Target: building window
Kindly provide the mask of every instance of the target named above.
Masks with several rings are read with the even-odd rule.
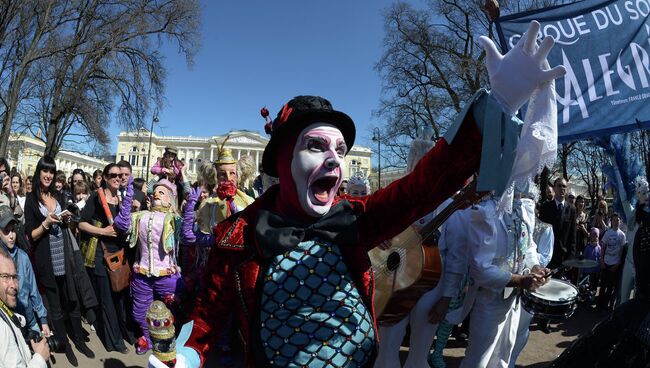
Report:
[[[129,156],[129,160],[131,165],[134,166],[136,166],[137,158],[137,156]]]
[[[147,161],[147,157],[145,156],[143,156],[142,159],[142,166],[145,167],[146,167],[147,162],[145,161]]]
[[[124,161],[125,156],[123,155],[120,156],[120,161]]]
[[[137,152],[137,147],[135,146],[133,146],[131,150],[133,152]]]

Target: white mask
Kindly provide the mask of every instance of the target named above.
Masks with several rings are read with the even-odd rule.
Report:
[[[309,216],[318,217],[325,215],[330,209],[342,180],[342,173],[345,167],[344,157],[347,151],[347,147],[343,135],[339,129],[330,124],[322,123],[314,123],[305,128],[298,136],[294,149],[291,167],[291,172],[297,191],[298,200],[303,209]]]

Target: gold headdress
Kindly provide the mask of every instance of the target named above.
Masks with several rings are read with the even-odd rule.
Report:
[[[225,144],[230,137],[229,135],[228,135],[221,144],[220,148],[218,150],[217,159],[214,163],[215,165],[224,164],[236,164],[237,160],[233,157],[231,149],[225,148]]]

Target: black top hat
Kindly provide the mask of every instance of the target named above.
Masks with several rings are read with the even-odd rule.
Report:
[[[267,133],[271,134],[271,138],[266,147],[263,154],[262,164],[264,173],[276,177],[278,176],[276,165],[278,150],[283,137],[287,136],[296,131],[300,131],[312,123],[317,122],[329,123],[336,127],[341,131],[347,146],[346,155],[354,144],[356,133],[354,122],[347,114],[334,110],[330,102],[322,97],[316,96],[297,96],[284,105],[282,109],[272,123],[267,125]]]

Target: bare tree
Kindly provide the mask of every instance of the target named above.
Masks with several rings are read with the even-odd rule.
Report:
[[[14,119],[20,103],[27,94],[25,85],[30,69],[34,62],[61,51],[44,46],[44,39],[48,37],[51,31],[58,26],[65,23],[69,14],[64,3],[42,0],[26,0],[22,1],[2,0],[0,4],[0,57],[2,61],[0,68],[0,120],[2,127],[0,134],[0,156],[6,156],[9,137]]]
[[[443,135],[453,118],[461,109],[464,101],[468,100],[480,87],[487,87],[488,80],[483,63],[485,55],[478,42],[478,37],[485,34],[494,39],[493,11],[488,12],[484,7],[484,0],[431,0],[426,9],[417,9],[404,2],[395,3],[386,10],[384,15],[385,25],[384,52],[375,67],[383,79],[383,95],[375,115],[384,122],[382,129],[382,143],[389,153],[384,158],[389,166],[404,167],[409,144],[420,128],[427,126],[433,128],[435,139]],[[560,1],[520,1],[501,1],[501,15],[556,4]]]
[[[38,134],[46,143],[46,153],[55,156],[66,139],[77,137],[89,138],[104,146],[110,142],[107,131],[112,113],[116,111],[119,124],[127,130],[142,126],[146,115],[154,107],[159,108],[162,104],[165,73],[159,48],[164,40],[177,45],[190,65],[198,46],[199,7],[196,0],[114,0],[75,0],[66,2],[66,10],[71,14],[66,22],[50,31],[43,45],[52,50],[61,50],[35,62],[28,75],[32,83],[30,93],[23,98],[21,128]]]
[[[574,145],[574,149],[568,157],[567,164],[569,168],[568,171],[576,173],[578,178],[586,184],[589,197],[592,209],[596,207],[597,201],[603,195],[604,179],[602,168],[609,162],[609,158],[602,148],[590,141],[579,141]]]

